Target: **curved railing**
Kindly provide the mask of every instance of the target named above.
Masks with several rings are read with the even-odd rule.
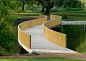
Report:
[[[61,33],[54,31],[48,28],[58,25],[62,24],[61,23],[61,16],[55,15],[50,15],[50,19],[54,19],[49,21],[44,22],[43,27],[43,33],[46,38],[52,42],[63,47],[66,47],[66,43],[67,45],[66,40],[66,34]]]
[[[18,25],[18,41],[19,43],[27,52],[32,53],[34,52],[31,50],[31,35],[25,33],[22,31],[28,28],[36,26],[41,25],[46,21],[47,21],[47,16],[43,15],[39,15],[39,19],[32,20],[23,22]]]

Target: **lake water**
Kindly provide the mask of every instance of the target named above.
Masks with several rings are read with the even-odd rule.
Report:
[[[80,52],[86,52],[86,25],[63,25],[59,26],[55,29],[53,29],[62,33],[67,34],[67,48]]]

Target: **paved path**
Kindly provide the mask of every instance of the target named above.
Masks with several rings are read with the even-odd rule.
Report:
[[[44,37],[43,32],[43,25],[38,25],[40,26],[34,26],[36,27],[29,28],[23,31],[26,33],[31,35],[31,49],[37,53],[66,53],[75,52],[69,49],[65,48],[64,48],[60,46],[53,43],[46,38]]]

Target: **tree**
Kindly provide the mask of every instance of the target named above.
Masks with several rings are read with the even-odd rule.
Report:
[[[53,8],[54,4],[54,0],[37,0],[35,1],[39,1],[43,7],[42,10],[43,13],[44,9],[45,7],[46,9],[46,10],[45,14],[49,14],[50,9]]]
[[[63,5],[64,7],[68,7],[73,8],[77,7],[77,4],[81,2],[77,0],[64,0]]]
[[[56,6],[59,6],[60,7],[64,5],[64,7],[70,6],[75,7],[78,2],[79,1],[73,0],[37,0],[35,1],[39,1],[43,7],[44,8],[46,8],[45,14],[49,14],[50,9]],[[71,4],[71,2],[72,2],[72,3]]]
[[[15,40],[15,34],[13,28],[14,21],[15,19],[14,18],[10,16],[9,12],[14,10],[18,10],[18,7],[16,6],[19,6],[16,1],[12,0],[0,0],[0,5],[1,3],[0,8],[0,46],[5,49],[6,52],[10,52],[13,47],[14,43],[13,43]],[[16,3],[16,4],[15,5],[15,3]]]
[[[24,10],[24,6],[26,4],[24,3],[29,4],[29,9],[31,5],[32,7],[33,5],[33,0],[19,0],[22,4],[22,10]]]
[[[41,3],[42,7],[42,11],[40,12],[44,13],[44,5],[41,0],[36,0],[34,1],[36,2],[37,1],[37,4]]]
[[[33,8],[33,1],[35,0],[25,0],[23,1],[27,4],[29,4],[29,10],[31,5]]]
[[[24,0],[19,0],[22,4],[22,10],[24,10],[24,6],[25,4]]]
[[[86,0],[80,0],[84,5],[84,11],[86,14]]]

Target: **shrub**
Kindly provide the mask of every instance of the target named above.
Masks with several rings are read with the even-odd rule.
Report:
[[[62,15],[62,19],[68,19],[66,15],[65,14],[64,12]]]

